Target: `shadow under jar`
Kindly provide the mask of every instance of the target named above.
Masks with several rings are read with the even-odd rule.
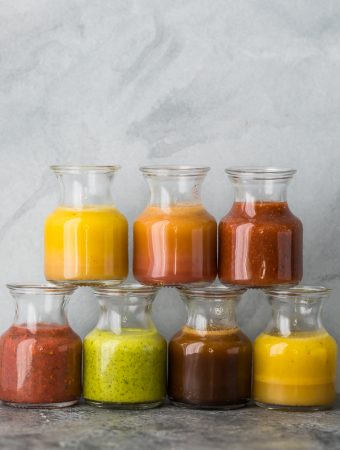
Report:
[[[330,290],[322,286],[299,286],[287,289],[272,289],[267,291],[267,295],[272,308],[272,318],[265,331],[258,336],[254,343],[254,361],[253,392],[254,400],[257,405],[273,409],[302,410],[317,410],[330,408],[334,404],[336,393],[336,375],[337,345],[335,340],[324,328],[320,317],[322,301],[329,296]]]
[[[223,409],[232,409],[244,406],[250,401],[251,393],[252,347],[250,340],[237,326],[235,307],[238,300],[245,291],[235,287],[212,286],[200,289],[181,289],[181,296],[187,305],[188,315],[187,324],[170,340],[168,355],[168,392],[169,398],[175,405],[196,408]]]
[[[69,297],[76,288],[70,286],[26,285],[13,284],[7,285],[16,303],[14,324],[0,337],[0,398],[6,405],[30,408],[45,407],[66,407],[77,403],[81,395],[82,342],[80,338],[68,325],[65,309]]]
[[[104,286],[94,288],[94,292],[100,306],[100,316],[97,326],[84,339],[84,397],[87,403],[100,407],[127,409],[143,409],[152,408],[160,405],[164,402],[166,394],[166,342],[156,329],[151,318],[151,306],[157,291],[154,287],[127,284],[117,287]]]
[[[256,288],[268,287],[278,285],[295,285],[302,279],[303,271],[303,231],[302,222],[290,211],[287,201],[287,184],[296,172],[295,170],[275,168],[240,167],[225,169],[234,186],[235,192],[235,199],[232,207],[228,214],[221,219],[219,226],[219,280],[225,284],[233,284]]]
[[[45,275],[46,279],[55,283],[63,282],[74,283],[80,285],[95,284],[106,282],[119,284],[125,279],[128,273],[128,227],[127,220],[114,206],[111,194],[111,184],[114,174],[120,166],[51,166],[57,176],[61,190],[59,206],[48,216],[45,222]]]
[[[177,286],[182,284],[197,285],[203,285],[210,284],[217,276],[217,225],[215,219],[205,209],[201,200],[201,186],[209,168],[205,167],[173,166],[141,167],[141,170],[149,185],[151,194],[149,206],[137,217],[134,223],[134,251],[133,270],[135,278],[142,284],[151,285]]]

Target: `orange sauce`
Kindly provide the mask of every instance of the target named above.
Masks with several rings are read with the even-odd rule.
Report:
[[[171,206],[165,209],[154,206],[148,207],[136,220],[134,224],[134,258],[133,269],[135,278],[143,284],[174,285],[185,283],[201,283],[210,282],[215,279],[217,271],[216,255],[217,251],[217,227],[215,219],[200,205],[186,205],[182,206]]]

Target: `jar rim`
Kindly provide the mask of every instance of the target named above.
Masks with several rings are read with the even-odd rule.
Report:
[[[74,285],[65,283],[59,285],[49,284],[33,284],[13,283],[9,283],[5,285],[9,290],[9,291],[14,293],[16,292],[20,293],[35,294],[41,294],[70,295],[79,287]]]
[[[236,296],[240,296],[244,294],[248,289],[237,286],[232,285],[228,286],[222,285],[212,285],[205,287],[199,288],[195,288],[187,287],[183,286],[179,288],[180,292],[188,296],[193,297],[205,297],[210,299],[227,298],[235,298]]]
[[[232,178],[252,179],[257,180],[263,180],[288,179],[292,178],[297,171],[296,169],[288,168],[284,168],[272,166],[237,166],[233,167],[225,168],[225,172]]]
[[[270,288],[265,290],[266,294],[272,297],[304,297],[309,296],[314,298],[317,297],[327,297],[332,290],[326,286],[318,285],[299,285],[286,288]]]
[[[179,165],[151,165],[149,166],[142,166],[138,169],[146,176],[164,176],[168,177],[189,176],[195,176],[204,175],[212,169],[208,166],[201,166]]]
[[[90,173],[100,173],[104,174],[109,173],[113,173],[119,170],[122,167],[119,165],[51,165],[49,168],[57,174],[78,174],[87,172]]]
[[[109,296],[118,296],[126,294],[138,294],[147,295],[156,294],[160,288],[156,286],[151,286],[143,285],[135,283],[126,283],[119,285],[107,284],[92,286],[92,289],[95,295],[102,296],[102,295]]]

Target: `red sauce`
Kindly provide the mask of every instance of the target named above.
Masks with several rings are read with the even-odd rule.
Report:
[[[68,326],[38,323],[33,329],[24,325],[20,326],[15,325],[8,329],[0,338],[0,399],[7,402],[28,404],[59,403],[77,401],[81,394],[81,377],[82,343],[78,335]]]
[[[290,211],[287,202],[236,202],[229,213],[222,219],[219,225],[219,278],[223,283],[244,285],[252,287],[259,287],[283,284],[297,284],[302,278],[302,270],[303,230],[301,221]]]

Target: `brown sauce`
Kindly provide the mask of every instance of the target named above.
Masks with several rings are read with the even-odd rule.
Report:
[[[251,392],[252,347],[249,339],[238,328],[221,330],[197,331],[188,327],[184,326],[172,339],[169,345],[169,372],[168,391],[170,400],[174,402],[193,406],[211,408],[242,406],[250,400]]]

